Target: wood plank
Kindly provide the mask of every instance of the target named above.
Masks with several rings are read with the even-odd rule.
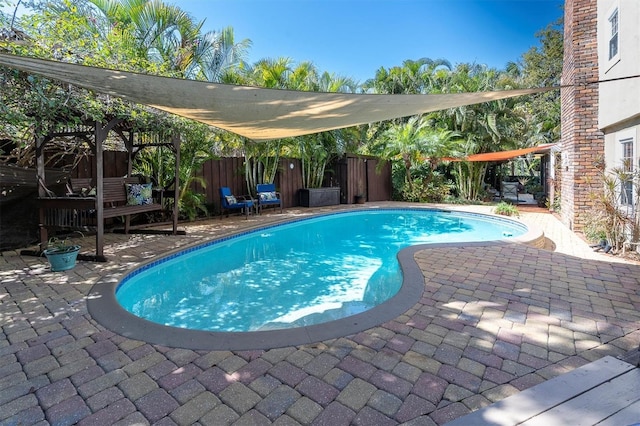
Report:
[[[640,400],[640,370],[634,369],[578,396],[523,423],[522,426],[546,426],[553,425],[582,426],[592,426],[606,419],[614,414]],[[636,411],[636,422],[638,417]]]
[[[479,410],[449,422],[445,426],[498,425],[513,425],[521,423],[555,407],[616,377],[635,369],[634,366],[610,356],[601,359],[554,378]]]
[[[597,426],[609,426],[632,425],[637,424],[640,420],[640,401],[636,401],[636,402],[626,407],[603,421],[597,424]]]

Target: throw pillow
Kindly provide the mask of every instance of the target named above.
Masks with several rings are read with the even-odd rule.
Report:
[[[237,203],[235,196],[231,195],[227,196],[225,196],[225,198],[227,202],[228,205],[232,205]]]
[[[153,202],[152,197],[152,184],[150,183],[148,184],[126,184],[127,190],[127,205],[139,205],[150,204]]]
[[[276,200],[277,198],[276,193],[274,192],[263,192],[259,194],[259,196],[261,201],[267,201]]]

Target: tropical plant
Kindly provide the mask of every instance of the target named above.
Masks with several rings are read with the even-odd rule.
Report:
[[[363,83],[363,90],[381,94],[419,94],[432,93],[438,85],[437,81],[442,75],[439,71],[444,70],[448,71],[452,68],[450,62],[444,59],[439,59],[435,60],[428,58],[422,58],[417,60],[407,60],[403,62],[402,66],[393,67],[389,69],[381,68],[377,70],[374,78],[368,80]]]
[[[401,188],[401,199],[405,201],[415,202],[436,203],[444,202],[450,197],[451,191],[454,185],[444,174],[425,165],[421,165],[413,169],[414,183],[412,190],[405,186]]]
[[[634,246],[640,243],[640,171],[634,171],[630,164],[624,164],[620,167],[615,167],[609,170],[605,169],[604,161],[598,161],[595,166],[599,172],[598,180],[590,182],[592,189],[590,193],[590,198],[593,204],[592,212],[586,216],[586,228],[592,241],[604,237],[615,253],[625,249],[627,245]]]
[[[517,101],[511,98],[479,104],[467,105],[430,114],[432,120],[460,135],[450,147],[449,155],[458,158],[464,158],[472,154],[497,151],[515,148],[522,133],[522,114],[517,107]],[[443,92],[455,93],[488,91],[500,88],[512,88],[513,83],[505,74],[491,68],[470,64],[459,64],[453,72],[442,88]],[[458,196],[470,200],[476,200],[481,197],[487,166],[487,162],[473,162],[459,161],[452,164],[456,180]]]
[[[187,76],[214,82],[223,82],[226,76],[233,75],[235,71],[244,65],[248,50],[252,44],[249,39],[244,39],[237,43],[235,41],[234,31],[232,27],[226,27],[219,31],[214,31],[206,33],[201,39],[196,40],[197,46],[197,50],[202,52],[197,55],[200,59],[196,67]]]
[[[302,173],[302,184],[303,188],[318,188],[322,186],[326,165],[330,156],[331,147],[329,146],[333,133],[331,132],[323,132],[323,133],[298,137],[299,145],[299,153],[301,161]]]
[[[197,66],[203,52],[199,45],[200,32],[203,22],[196,22],[184,11],[176,6],[166,4],[158,0],[87,0],[93,7],[82,7],[81,12],[94,22],[101,22],[100,29],[100,34],[104,37],[113,31],[117,32],[120,38],[128,41],[136,53],[137,58],[143,59],[162,67],[175,76],[188,76],[193,68]]]
[[[198,216],[208,214],[205,195],[194,190],[195,183],[205,189],[208,183],[198,175],[205,162],[216,157],[215,153],[218,142],[216,135],[208,126],[188,120],[176,118],[171,129],[171,134],[167,133],[164,138],[172,138],[174,134],[179,134],[181,139],[180,146],[180,161],[179,178],[180,188],[178,201],[180,213],[191,220]],[[149,147],[137,153],[132,173],[150,177],[162,188],[169,188],[175,180],[175,152],[171,149],[160,147]]]
[[[51,253],[66,253],[74,251],[78,251],[81,247],[77,244],[72,244],[69,238],[65,238],[51,237],[47,242],[45,250]],[[85,236],[79,231],[75,231],[82,237]]]
[[[75,267],[78,255],[81,248],[80,244],[71,244],[68,238],[61,238],[53,237],[48,240],[45,248],[40,253],[45,256],[49,262],[50,266],[52,272],[65,271]],[[82,236],[84,235],[79,231],[75,231]]]
[[[456,187],[458,192],[458,196],[467,200],[476,200],[481,199],[484,195],[483,188],[483,184],[487,169],[487,162],[478,162],[460,161],[453,164],[454,170],[454,176],[456,176]]]
[[[433,189],[428,191],[427,187],[433,187],[433,180],[438,176],[434,172],[435,168],[449,149],[449,145],[455,140],[457,134],[448,130],[432,128],[429,120],[418,116],[414,116],[404,123],[393,123],[377,140],[377,144],[371,147],[371,151],[382,158],[401,165],[393,168],[395,176],[401,169],[404,178],[402,183],[395,179],[397,187],[393,190],[403,199],[418,201],[428,201],[432,197],[424,195],[425,191],[434,193]],[[442,192],[443,196],[448,194],[449,189],[444,180],[440,182],[447,188]],[[426,165],[427,173],[417,172]]]
[[[284,139],[279,139],[257,143],[248,140],[244,141],[245,151],[245,172],[251,193],[256,183],[272,183],[275,178],[280,156],[284,152],[288,155],[301,159],[303,187],[308,188],[320,187],[323,182],[327,164],[336,157],[358,146],[356,141],[360,134],[356,128],[347,128]],[[321,72],[311,62],[303,62],[296,65],[290,58],[278,58],[276,59],[265,59],[257,62],[242,72],[245,77],[240,78],[244,83],[263,87],[307,91],[336,92],[346,92],[355,90],[356,86],[352,79]]]
[[[413,191],[413,181],[411,173],[411,168],[419,162],[423,161],[424,153],[427,149],[425,142],[425,137],[429,124],[418,116],[412,116],[408,122],[391,126],[384,135],[383,145],[380,154],[386,159],[400,161],[404,166],[405,183],[409,191]]]
[[[263,142],[256,142],[242,137],[244,144],[245,170],[245,176],[248,187],[247,189],[249,194],[255,194],[256,185],[260,183],[273,183],[275,179],[278,168],[283,140],[279,139]]]
[[[509,216],[514,216],[519,217],[519,212],[516,206],[510,203],[504,202],[506,201],[502,201],[496,205],[493,209],[494,214]]]

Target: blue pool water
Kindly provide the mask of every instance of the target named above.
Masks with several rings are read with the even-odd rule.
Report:
[[[127,310],[137,316],[157,323],[183,328],[213,331],[251,331],[298,327],[321,323],[363,312],[393,297],[401,286],[402,276],[396,255],[404,247],[425,243],[487,241],[522,235],[527,231],[526,227],[514,221],[474,214],[418,209],[380,209],[326,215],[262,229],[207,244],[160,261],[133,272],[122,281],[116,292],[117,301]]]

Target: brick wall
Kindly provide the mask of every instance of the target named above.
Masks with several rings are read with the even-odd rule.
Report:
[[[564,46],[564,56],[562,84],[572,86],[563,88],[561,92],[562,115],[561,124],[562,177],[561,186],[561,219],[570,229],[581,230],[591,208],[589,180],[597,178],[597,171],[593,164],[604,156],[604,135],[598,129],[598,84],[591,84],[598,80],[597,27],[597,2],[593,0],[565,0]]]

